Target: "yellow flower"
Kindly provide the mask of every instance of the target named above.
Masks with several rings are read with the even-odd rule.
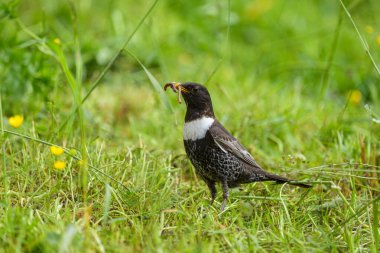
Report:
[[[361,102],[362,96],[361,92],[358,90],[352,90],[349,94],[349,98],[348,98],[350,103],[356,105],[357,105]]]
[[[380,36],[379,34],[376,38],[376,42],[379,46],[380,44]]]
[[[8,120],[9,125],[10,125],[15,128],[19,128],[22,124],[24,120],[23,116],[19,115],[15,115],[11,117]]]
[[[54,168],[58,170],[63,170],[65,168],[66,164],[65,162],[61,161],[57,160],[59,161],[55,161],[54,164]]]
[[[63,154],[64,150],[60,147],[56,146],[51,146],[50,149],[51,153],[54,155],[58,156],[62,154]]]
[[[373,27],[369,25],[368,24],[365,28],[365,30],[368,34],[372,34],[374,31]]]
[[[55,38],[53,41],[56,45],[60,45],[61,43],[60,39],[59,38]]]

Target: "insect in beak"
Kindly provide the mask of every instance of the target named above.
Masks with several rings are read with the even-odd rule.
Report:
[[[181,83],[175,82],[172,82],[165,84],[164,88],[165,92],[169,86],[175,93],[178,93],[178,102],[181,103],[182,103],[181,96],[181,92],[188,93],[186,92],[190,92],[188,90],[181,85]]]

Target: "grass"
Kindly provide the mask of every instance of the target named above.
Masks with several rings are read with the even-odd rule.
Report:
[[[308,2],[280,1],[145,1],[87,1],[75,2],[17,1],[8,0],[0,4],[0,106],[1,117],[0,208],[0,252],[283,252],[378,252],[380,248],[379,225],[379,181],[380,163],[379,120],[380,106],[379,91],[380,33],[377,15],[380,6],[377,1],[330,1]],[[227,209],[220,213],[221,193],[211,207],[207,187],[196,175],[184,152],[181,133],[185,107],[177,104],[175,95],[162,93],[161,87],[168,81],[194,81],[205,83],[211,92],[217,117],[247,148],[261,165],[272,172],[312,183],[314,188],[306,190],[284,185],[256,183],[232,190]],[[24,115],[24,122],[20,128],[12,128],[7,119],[16,114]],[[52,145],[63,147],[65,153],[57,157],[49,151]],[[63,170],[53,169],[56,160],[67,162]]]

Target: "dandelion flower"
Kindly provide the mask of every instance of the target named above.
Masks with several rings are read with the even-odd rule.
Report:
[[[10,125],[15,128],[19,128],[22,124],[24,120],[23,116],[19,115],[15,115],[11,117],[8,120],[9,125]]]
[[[59,38],[55,38],[53,41],[54,44],[59,45],[61,44],[61,42]]]
[[[372,26],[368,25],[365,27],[365,31],[369,34],[372,34],[374,32],[374,28]]]
[[[63,154],[64,151],[63,148],[56,146],[51,146],[50,149],[51,153],[54,155],[58,156],[62,154]]]
[[[362,95],[360,91],[358,90],[352,90],[349,95],[349,102],[352,104],[357,105],[361,102],[362,98]]]
[[[66,164],[65,162],[61,161],[57,160],[59,161],[55,161],[54,164],[54,168],[58,170],[63,170],[65,168]]]

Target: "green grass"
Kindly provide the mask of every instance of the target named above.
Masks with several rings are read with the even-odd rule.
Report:
[[[375,1],[107,1],[86,0],[76,3],[68,1],[16,1],[6,0],[0,3],[0,113],[1,118],[0,205],[0,252],[354,252],[378,252],[380,248],[379,222],[380,124],[380,80],[378,70],[380,58],[379,2]],[[181,136],[185,105],[177,105],[176,94],[162,92],[161,87],[168,81],[192,81],[207,83],[218,118],[247,148],[261,165],[270,171],[298,180],[312,182],[313,188],[305,190],[287,185],[256,183],[232,190],[226,211],[220,213],[221,193],[211,207],[207,187],[198,177],[185,155]],[[7,122],[10,116],[22,114],[25,120],[20,128],[14,128]],[[65,153],[57,158],[50,151],[51,144],[64,147]],[[66,169],[59,171],[52,166],[56,160],[66,161]]]

